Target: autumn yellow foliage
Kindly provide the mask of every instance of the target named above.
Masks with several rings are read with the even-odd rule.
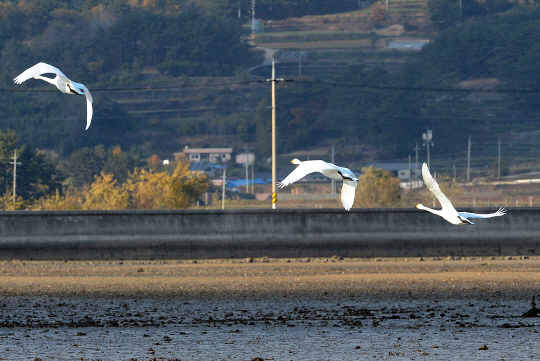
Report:
[[[41,198],[34,203],[32,207],[33,210],[79,210],[83,207],[80,206],[84,203],[82,196],[77,192],[75,192],[70,188],[65,190],[63,195],[60,195],[58,191],[56,191],[56,194]]]
[[[119,184],[112,174],[102,174],[95,177],[95,181],[80,191],[69,189],[62,195],[56,194],[39,200],[33,205],[33,210],[103,210],[126,209],[179,209],[190,208],[208,187],[208,183],[205,176],[192,173],[189,169],[189,163],[179,159],[173,173],[152,171],[141,169],[135,169],[124,184]]]
[[[21,197],[17,197],[14,203],[13,199],[13,195],[9,194],[10,193],[5,193],[4,195],[0,197],[0,210],[8,211],[19,210],[23,210],[27,208],[29,204],[29,202]]]
[[[400,190],[400,180],[390,172],[375,168],[371,166],[368,168],[362,168],[363,175],[359,177],[358,185],[356,191],[354,207],[358,207],[372,208],[379,207],[396,207],[401,205]]]
[[[85,189],[82,195],[84,199],[81,209],[86,210],[103,210],[126,209],[129,207],[129,195],[116,181],[111,174],[106,174],[102,173],[101,176],[96,176],[94,182],[90,185],[85,187]]]

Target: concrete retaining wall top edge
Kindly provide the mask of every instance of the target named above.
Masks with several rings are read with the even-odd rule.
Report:
[[[116,215],[164,215],[213,214],[267,214],[271,213],[288,214],[309,214],[332,213],[340,214],[355,213],[396,213],[425,212],[412,207],[408,208],[355,208],[348,211],[339,208],[299,209],[236,209],[214,210],[194,210],[190,209],[166,210],[112,210],[58,211],[0,211],[0,217],[14,217],[12,216],[31,217],[64,216],[68,215],[75,216],[81,215],[85,216],[94,215],[99,216]],[[458,208],[458,211],[466,211],[480,213],[492,212],[498,208],[498,205],[493,207]],[[507,209],[508,213],[519,212],[528,212],[535,211],[540,212],[540,207],[513,207]],[[434,207],[437,209],[441,207]]]

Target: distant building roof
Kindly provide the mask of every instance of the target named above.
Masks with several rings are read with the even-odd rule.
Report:
[[[387,48],[394,49],[415,50],[419,50],[423,48],[428,42],[429,44],[429,40],[391,40],[387,41]]]
[[[299,150],[295,151],[285,154],[280,154],[283,156],[287,156],[291,157],[298,156],[324,156],[330,153],[330,149],[326,147],[323,148],[319,148],[306,150]]]
[[[187,154],[194,153],[231,153],[233,152],[233,148],[186,148],[182,151]]]

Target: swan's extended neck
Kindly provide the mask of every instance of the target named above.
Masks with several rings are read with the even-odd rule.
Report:
[[[35,79],[39,79],[47,82],[51,84],[56,85],[55,79],[41,76],[42,75],[38,75],[34,76]]]
[[[438,210],[432,209],[428,207],[423,206],[422,204],[419,204],[415,207],[422,210],[425,210],[434,214],[441,216],[441,210]]]

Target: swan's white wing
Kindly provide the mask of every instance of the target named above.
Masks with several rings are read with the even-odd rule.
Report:
[[[355,174],[348,168],[337,166],[331,163],[327,163],[334,168],[331,169],[334,169],[340,172],[341,173],[341,177],[346,176],[353,179],[357,179]]]
[[[71,84],[75,87],[75,89],[79,91],[81,95],[84,94],[89,102],[92,103],[93,103],[93,99],[88,89],[82,84],[71,81],[70,80]]]
[[[311,173],[323,170],[335,170],[336,168],[332,164],[325,162],[321,160],[315,160],[311,161],[305,161],[298,165],[296,169],[289,174],[282,182],[278,183],[279,187],[282,188],[297,181],[302,178]]]
[[[345,210],[349,211],[353,205],[355,196],[355,190],[358,182],[356,181],[352,181],[345,179],[343,182],[343,184],[341,192],[341,201],[343,205]]]
[[[449,199],[442,192],[438,184],[435,180],[431,175],[428,168],[425,162],[422,167],[422,175],[425,183],[428,189],[437,199],[440,203],[443,209],[447,208],[451,209],[455,209]]]
[[[347,168],[339,167],[335,166],[338,168],[339,168],[342,174],[342,175],[351,177],[352,178],[356,179],[356,175],[351,171]]]
[[[91,123],[92,118],[93,114],[92,99],[89,95],[91,94],[89,92],[85,91],[86,98],[87,102],[87,125],[85,129],[86,130],[88,129]]]
[[[36,76],[48,73],[53,73],[58,75],[64,78],[69,81],[69,79],[57,68],[48,64],[41,62],[26,70],[14,79],[15,84],[20,84],[25,81]]]
[[[502,216],[506,214],[506,209],[502,206],[498,211],[493,213],[487,214],[478,214],[466,212],[458,212],[459,215],[465,218],[490,218],[500,216]]]
[[[87,130],[90,126],[93,114],[93,106],[92,108],[93,99],[90,93],[86,87],[82,84],[74,82],[71,82],[75,87],[85,95],[87,102],[87,125],[85,130]]]

